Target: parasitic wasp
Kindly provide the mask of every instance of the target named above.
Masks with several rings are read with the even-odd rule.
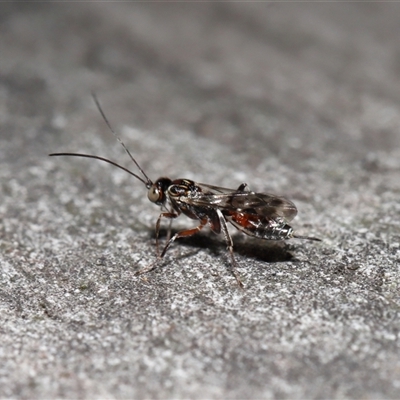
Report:
[[[227,227],[228,223],[249,236],[269,240],[284,240],[292,238],[320,241],[320,239],[313,237],[297,235],[288,223],[297,215],[297,208],[293,203],[284,197],[263,193],[257,193],[249,190],[247,184],[243,183],[236,189],[230,189],[196,182],[186,179],[178,179],[172,180],[166,177],[161,177],[154,182],[149,178],[112,127],[101,106],[96,96],[93,94],[94,101],[102,117],[110,130],[122,146],[140,172],[142,177],[111,160],[99,156],[86,154],[65,152],[48,154],[52,156],[66,156],[90,158],[99,160],[113,165],[125,171],[143,183],[148,191],[148,199],[153,203],[161,207],[162,211],[157,220],[155,229],[157,260],[137,273],[141,274],[151,271],[164,256],[176,239],[191,236],[207,226],[216,234],[223,234],[230,255],[232,272],[239,286],[243,288],[243,284],[237,272],[237,263],[234,256],[233,247],[233,241]],[[171,238],[171,224],[170,224],[166,243],[160,254],[159,247],[159,238],[161,219],[173,220],[177,218],[181,213],[192,219],[199,221],[198,226],[177,232]]]

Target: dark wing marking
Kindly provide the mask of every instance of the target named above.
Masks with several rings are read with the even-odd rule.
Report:
[[[297,215],[297,210],[294,204],[290,201],[283,197],[277,196],[270,194],[244,191],[238,192],[237,190],[202,184],[196,184],[201,190],[192,195],[181,197],[179,201],[195,206],[220,209],[223,213],[224,210],[233,210],[243,212],[249,214],[253,214],[273,219],[278,217],[283,218],[287,221],[292,220]]]

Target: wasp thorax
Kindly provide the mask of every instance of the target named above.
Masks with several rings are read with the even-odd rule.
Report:
[[[169,190],[169,194],[175,197],[176,196],[182,196],[187,194],[188,190],[187,186],[181,185],[173,185],[167,190]]]

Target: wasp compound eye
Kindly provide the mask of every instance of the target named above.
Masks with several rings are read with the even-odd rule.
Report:
[[[148,198],[151,202],[155,203],[159,202],[161,196],[159,195],[161,194],[159,189],[157,187],[153,185],[148,191]]]

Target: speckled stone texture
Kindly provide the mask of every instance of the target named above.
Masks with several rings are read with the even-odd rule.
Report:
[[[212,3],[95,3],[31,3],[0,3],[0,398],[216,399],[269,398],[400,398],[399,282],[400,236],[400,3]],[[300,210],[292,225],[299,233],[321,237],[322,243],[297,240],[274,242],[256,240],[231,229],[244,290],[239,289],[231,273],[223,239],[206,230],[194,237],[176,242],[158,269],[140,277],[134,273],[155,260],[154,226],[160,210],[148,200],[144,185],[122,171],[95,160],[48,158],[48,152],[77,151],[108,157],[135,171],[135,167],[107,128],[90,98],[94,90],[111,122],[152,180],[164,175],[234,188],[246,181],[252,190],[287,196]],[[173,223],[174,231],[194,226],[196,222],[182,216]]]

